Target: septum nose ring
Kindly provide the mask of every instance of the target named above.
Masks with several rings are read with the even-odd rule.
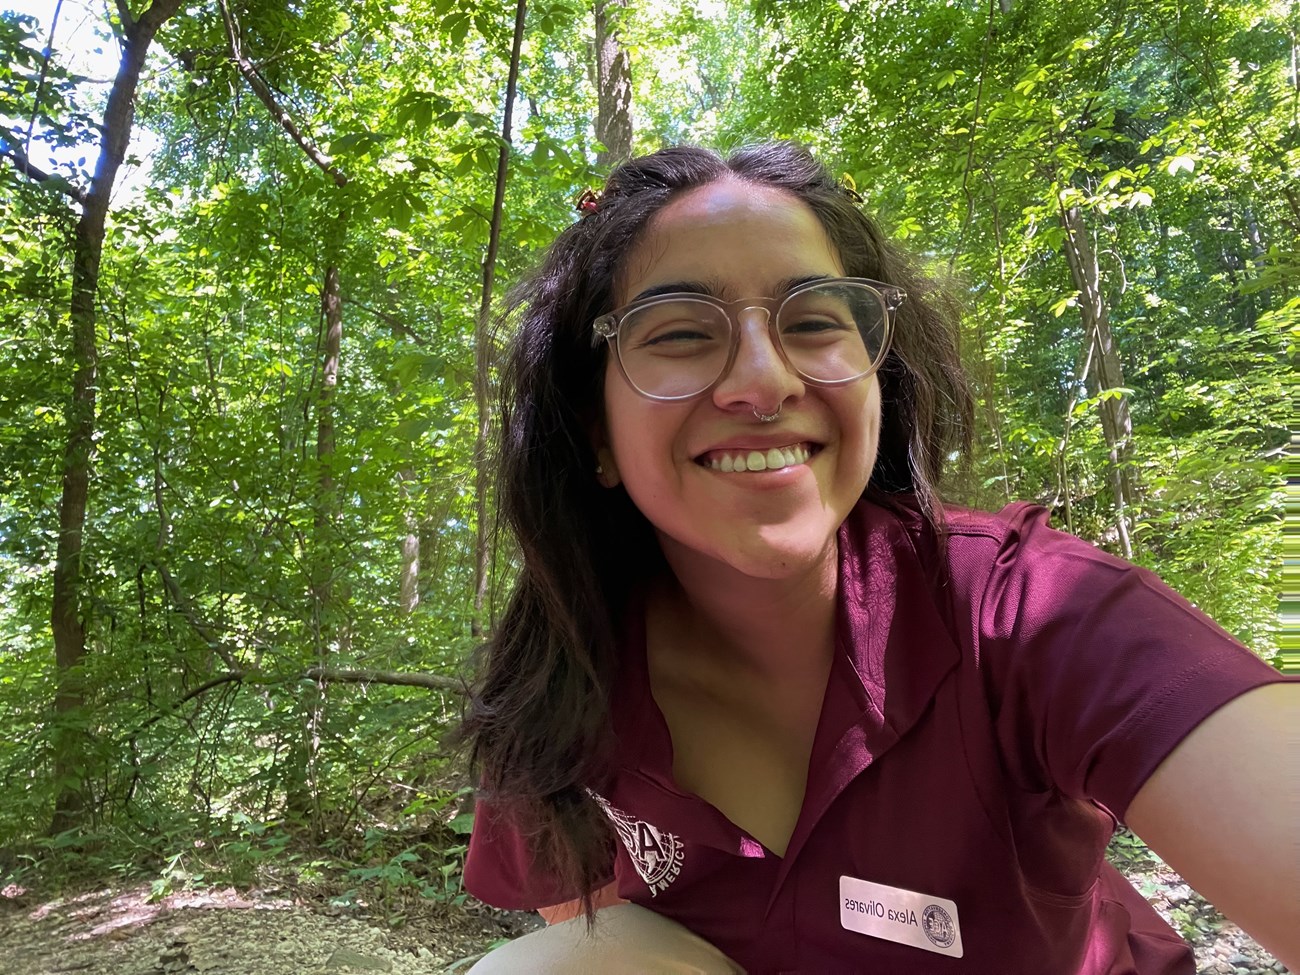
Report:
[[[761,412],[757,407],[753,407],[753,415],[762,423],[770,423],[776,421],[780,416],[782,409],[782,404],[778,403],[777,407],[774,412],[769,414]],[[741,309],[741,312],[746,312],[755,311],[762,312],[765,325],[771,319],[771,311],[766,307],[755,305]]]

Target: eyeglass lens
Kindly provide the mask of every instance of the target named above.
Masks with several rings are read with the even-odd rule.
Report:
[[[722,374],[731,352],[733,321],[726,310],[704,300],[682,297],[649,303],[628,313],[620,323],[618,349],[624,370],[631,383],[647,395],[664,398],[688,397],[709,388]],[[827,383],[845,382],[871,372],[886,335],[886,309],[883,297],[875,289],[861,283],[829,282],[799,290],[778,307],[775,331],[789,364],[807,379]]]

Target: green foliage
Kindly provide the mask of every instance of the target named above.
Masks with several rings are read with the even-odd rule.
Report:
[[[893,235],[949,273],[966,306],[967,342],[980,399],[980,445],[957,494],[980,506],[1017,498],[1038,499],[1081,536],[1118,549],[1100,406],[1121,393],[1130,400],[1134,426],[1131,444],[1139,497],[1131,518],[1136,555],[1268,659],[1277,651],[1282,499],[1277,450],[1287,439],[1300,205],[1294,178],[1300,145],[1295,110],[1300,98],[1288,79],[1296,9],[1259,4],[1191,7],[1171,0],[1140,9],[1106,2],[992,5],[980,10],[935,4],[774,4],[754,3],[764,34],[750,46],[767,54],[746,77],[722,124],[729,137],[766,131],[802,137],[837,161]],[[1079,381],[1083,340],[1079,290],[1063,257],[1062,207],[1078,206],[1091,239],[1125,374],[1123,391]]]
[[[58,179],[33,182],[0,160],[0,710],[9,733],[0,741],[0,850],[17,850],[6,876],[71,882],[77,871],[150,880],[158,897],[189,886],[288,877],[400,917],[412,902],[456,902],[468,823],[440,741],[462,707],[457,693],[305,678],[310,667],[456,675],[472,646],[475,510],[474,332],[493,194],[510,26],[505,10],[461,0],[416,0],[401,11],[361,0],[233,6],[243,50],[308,139],[346,180],[326,175],[256,97],[231,60],[216,9],[192,8],[168,23],[137,99],[137,122],[158,143],[147,186],[118,193],[110,216],[99,289],[97,441],[83,558],[89,655],[76,675],[56,674],[48,625],[69,372],[65,365],[75,209],[66,191],[87,183],[103,93],[72,71],[30,17],[0,16],[0,151],[20,147]],[[1207,8],[1047,2],[984,10],[931,3],[631,5],[618,23],[632,60],[637,148],[683,139],[730,146],[754,137],[800,136],[854,183],[888,231],[948,277],[967,308],[965,344],[980,397],[980,445],[956,491],[985,507],[1022,497],[1045,503],[1080,536],[1116,545],[1100,405],[1122,394],[1132,405],[1136,554],[1265,657],[1276,653],[1284,412],[1299,333],[1296,93],[1286,74],[1297,12],[1259,3]],[[571,219],[576,192],[596,183],[588,7],[559,0],[531,7],[516,109],[495,301]],[[1063,257],[1062,206],[1078,206],[1093,242],[1125,371],[1122,388],[1080,381],[1081,297]],[[338,389],[322,400],[326,269],[340,278],[343,337]],[[65,784],[87,799],[83,828],[49,839],[51,802]],[[61,734],[86,744],[73,782],[53,782],[51,751]],[[57,676],[86,688],[86,707],[52,721]],[[498,589],[512,568],[498,553]]]

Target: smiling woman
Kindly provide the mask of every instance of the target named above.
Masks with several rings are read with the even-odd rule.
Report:
[[[802,328],[808,307],[844,278],[839,257],[810,208],[787,191],[728,178],[688,191],[661,210],[626,257],[620,305],[636,296],[703,292],[734,301],[735,319],[718,352],[671,353],[647,368],[644,340],[619,338],[619,357],[609,356],[605,371],[603,417],[596,446],[606,471],[606,487],[620,480],[639,511],[649,520],[675,576],[710,577],[710,588],[733,594],[756,580],[782,580],[784,587],[832,590],[835,570],[834,534],[863,493],[874,465],[880,422],[879,384],[853,315],[841,314],[851,328],[838,343],[811,345],[807,339],[784,334],[786,316]],[[695,380],[694,396],[665,399],[625,380],[629,362],[652,383],[683,360],[702,359],[710,368]],[[848,382],[816,383],[792,366],[792,359],[831,373],[848,363]],[[782,304],[773,313],[742,295],[770,295]],[[785,465],[782,450],[807,452],[807,462]],[[732,476],[712,465],[713,456],[732,458]],[[700,345],[698,328],[673,344]],[[703,270],[708,271],[706,284],[688,283]],[[790,280],[817,282],[791,291]],[[734,476],[738,460],[745,477]],[[767,464],[769,450],[779,463]]]
[[[1250,893],[1268,867],[1276,884],[1300,883],[1295,863],[1278,869],[1265,851],[1286,844],[1300,798],[1254,801],[1287,760],[1283,723],[1297,696],[1275,673],[1147,573],[1046,527],[1043,511],[1022,504],[991,515],[940,505],[941,460],[967,441],[971,408],[955,347],[952,309],[803,149],[783,142],[746,149],[727,159],[697,148],[669,149],[624,165],[516,295],[519,328],[502,381],[501,506],[521,549],[521,575],[500,629],[488,645],[464,730],[482,787],[464,881],[474,894],[501,907],[540,909],[555,925],[488,956],[475,972],[805,972],[1192,973],[1191,953],[1103,858],[1106,839],[1131,808],[1134,827],[1283,958],[1295,949],[1296,909]],[[1239,827],[1210,834],[1183,814],[1212,784]]]

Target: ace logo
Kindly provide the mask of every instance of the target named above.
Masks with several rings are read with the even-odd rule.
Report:
[[[673,834],[662,830],[615,807],[597,793],[590,792],[612,823],[638,874],[648,887],[652,897],[668,887],[679,875],[684,854],[682,842]]]

